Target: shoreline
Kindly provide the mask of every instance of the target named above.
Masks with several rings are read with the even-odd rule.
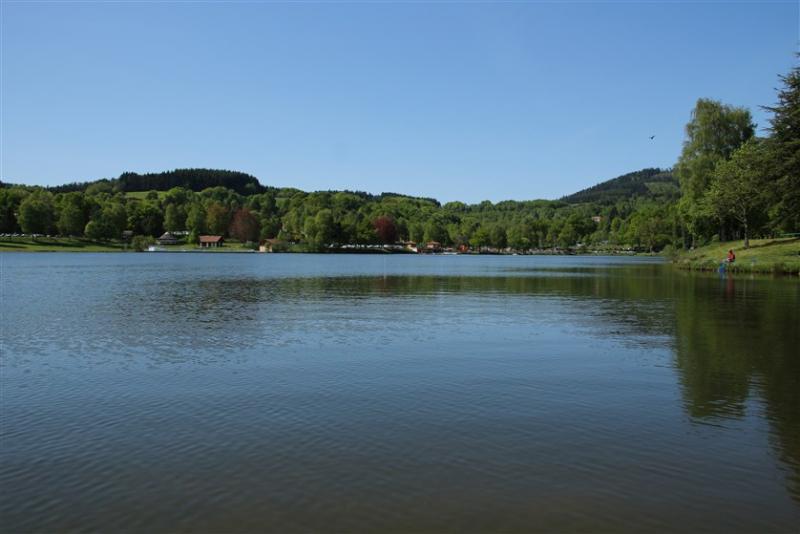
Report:
[[[794,237],[769,239],[752,239],[749,248],[744,248],[744,241],[733,241],[707,245],[693,250],[680,252],[672,258],[672,262],[678,269],[690,271],[711,272],[715,271],[736,274],[747,274],[751,273],[785,275],[791,276],[800,275],[800,238]],[[723,259],[726,255],[728,250],[735,250],[736,260],[733,264],[726,264]]]
[[[229,241],[225,246],[211,248],[189,247],[185,244],[181,245],[153,245],[156,250],[135,250],[130,243],[119,241],[96,241],[85,238],[51,237],[0,239],[0,255],[4,252],[22,252],[29,253],[62,252],[78,253],[89,252],[126,253],[132,252],[155,253],[207,253],[214,254],[227,253],[292,254],[374,254],[409,255],[455,255],[478,256],[531,256],[535,255],[560,256],[660,256],[659,254],[618,249],[562,249],[556,248],[517,250],[510,249],[500,250],[466,251],[442,250],[435,252],[421,251],[393,246],[367,245],[344,245],[327,248],[323,250],[310,250],[302,244],[289,244],[285,250],[274,252],[261,252],[252,248],[247,248],[236,242]]]

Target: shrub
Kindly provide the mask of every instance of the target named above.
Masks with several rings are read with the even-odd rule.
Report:
[[[674,246],[670,244],[668,244],[661,250],[661,254],[671,260],[675,260],[678,256],[678,252]]]
[[[133,249],[137,252],[142,252],[146,250],[150,245],[154,244],[155,240],[150,236],[137,235],[133,237],[132,244]]]

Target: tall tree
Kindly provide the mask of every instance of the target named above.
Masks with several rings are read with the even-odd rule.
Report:
[[[787,231],[800,231],[800,66],[796,66],[788,75],[780,77],[783,87],[778,90],[778,103],[774,106],[764,108],[774,113],[770,123],[771,136],[768,141],[768,148],[771,161],[769,165],[773,172],[775,179],[773,183],[773,194],[776,200],[775,211],[778,225]]]
[[[768,168],[766,148],[764,142],[753,138],[733,153],[731,159],[722,162],[716,167],[713,181],[707,196],[708,202],[712,212],[720,217],[732,217],[741,225],[744,233],[744,248],[749,248],[750,231],[757,218],[765,215],[768,200],[767,193],[767,176]]]
[[[258,220],[248,208],[241,208],[234,213],[229,230],[229,234],[236,239],[242,242],[254,241],[258,240],[260,231],[260,225]]]
[[[208,231],[215,235],[224,235],[230,223],[230,212],[226,207],[219,203],[216,202],[209,205],[206,211],[206,222]]]
[[[54,217],[54,207],[52,194],[46,191],[39,190],[30,194],[20,203],[19,208],[18,222],[20,227],[24,233],[48,233],[51,229]]]
[[[438,220],[432,219],[424,226],[424,240],[428,242],[433,241],[441,243],[445,243],[448,237],[446,229],[442,223]]]
[[[128,226],[138,234],[156,237],[163,231],[163,212],[157,203],[150,201],[145,202],[136,202],[129,206],[130,212],[128,219]],[[103,211],[107,212],[107,207],[103,207]]]
[[[181,231],[185,230],[186,222],[186,213],[182,206],[174,204],[168,204],[164,212],[164,228],[168,231]]]
[[[186,223],[187,228],[195,241],[197,236],[206,232],[206,211],[200,203],[194,203],[188,211]]]
[[[373,226],[380,242],[384,244],[389,244],[397,242],[397,229],[393,218],[386,216],[381,216],[373,221]]]
[[[82,234],[86,223],[85,213],[82,199],[83,195],[78,192],[73,192],[64,194],[60,204],[58,217],[56,225],[60,234],[67,236],[76,236]]]
[[[728,159],[735,150],[754,135],[755,128],[749,111],[745,108],[729,106],[717,101],[708,99],[699,99],[692,113],[691,119],[686,126],[686,136],[681,154],[675,169],[681,185],[682,193],[680,208],[693,239],[710,232],[713,221],[706,209],[705,196],[709,189],[716,166],[722,161]]]

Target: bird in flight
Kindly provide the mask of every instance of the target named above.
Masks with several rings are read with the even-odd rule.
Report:
[[[653,140],[655,137],[655,135],[652,135],[648,138],[651,140]]]

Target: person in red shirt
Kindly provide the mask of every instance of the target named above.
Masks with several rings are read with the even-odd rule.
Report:
[[[727,263],[734,263],[736,258],[736,257],[732,249],[730,249],[727,256]]]

